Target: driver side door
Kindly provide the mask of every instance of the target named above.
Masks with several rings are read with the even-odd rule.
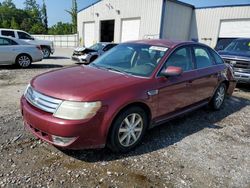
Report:
[[[164,71],[167,67],[172,66],[181,67],[183,71],[182,75],[176,76],[171,76],[167,78],[162,76],[158,78],[159,93],[158,96],[158,114],[160,119],[179,111],[185,107],[189,106],[189,105],[193,104],[193,100],[192,83],[196,76],[195,73],[192,55],[192,51],[190,46],[185,46],[176,49],[170,56],[165,63],[161,71]]]

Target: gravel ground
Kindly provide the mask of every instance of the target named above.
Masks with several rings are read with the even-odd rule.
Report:
[[[250,187],[250,87],[246,85],[239,85],[231,98],[227,99],[222,110],[214,112],[206,108],[201,109],[157,127],[148,132],[142,144],[130,153],[121,155],[113,154],[107,149],[63,152],[37,139],[24,129],[19,108],[19,100],[30,79],[36,75],[51,70],[71,65],[74,63],[69,59],[72,49],[57,49],[56,54],[47,60],[34,64],[31,69],[22,70],[9,66],[0,66],[0,112],[0,187],[144,187],[241,187]]]

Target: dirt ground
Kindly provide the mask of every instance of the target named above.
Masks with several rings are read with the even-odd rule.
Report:
[[[19,108],[19,100],[31,78],[41,73],[70,65],[74,63],[69,59],[72,49],[57,49],[56,54],[49,59],[35,64],[29,69],[23,70],[8,66],[0,66],[0,161],[0,187],[143,187],[226,187],[250,187],[250,86],[244,85],[239,85],[231,98],[227,99],[222,110],[214,112],[208,109],[204,108],[155,128],[149,131],[140,146],[130,153],[120,155],[111,153],[108,149],[67,152],[63,152],[37,139],[24,129]]]

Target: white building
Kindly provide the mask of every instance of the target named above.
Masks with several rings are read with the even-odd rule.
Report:
[[[216,45],[218,38],[250,37],[250,5],[238,6],[216,7],[211,7],[195,9],[194,6],[174,0],[101,0],[83,9],[78,12],[78,31],[80,39],[85,46],[89,46],[96,42],[102,41],[103,42],[125,42],[123,41],[151,38],[163,38],[185,40],[197,40],[213,47]]]

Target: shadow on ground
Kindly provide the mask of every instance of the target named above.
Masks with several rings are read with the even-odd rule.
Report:
[[[152,152],[172,145],[191,135],[200,131],[204,129],[222,129],[223,127],[218,126],[217,123],[226,117],[240,110],[250,104],[250,100],[242,98],[236,97],[231,97],[225,101],[223,108],[219,111],[213,111],[206,107],[202,108],[199,110],[195,111],[164,124],[154,128],[148,131],[145,136],[142,143],[133,151],[129,153],[125,154],[117,154],[110,152],[108,148],[97,150],[92,150],[70,151],[62,151],[66,154],[77,159],[88,162],[106,161],[110,161],[128,157],[140,155]]]
[[[40,63],[42,64],[38,63],[33,63],[35,64],[30,64],[32,65],[28,68],[22,70],[24,70],[35,69],[33,68],[38,69],[42,69],[55,68],[59,68],[64,67],[63,65],[55,64],[47,64],[43,63],[45,64]],[[20,70],[23,68],[20,68],[14,65],[2,65],[1,67],[0,65],[0,70],[15,70],[20,69]]]
[[[241,90],[246,92],[250,92],[250,84],[244,83],[238,83],[236,87]]]
[[[59,60],[62,59],[60,60],[67,59],[71,59],[69,57],[61,56],[52,56],[47,59],[49,60]]]

